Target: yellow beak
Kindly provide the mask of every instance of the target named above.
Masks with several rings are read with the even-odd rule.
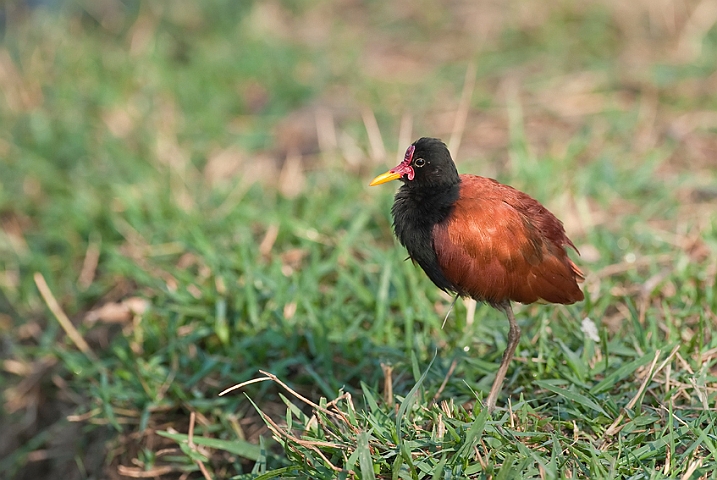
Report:
[[[377,176],[370,182],[369,186],[374,186],[386,183],[401,178],[402,175],[398,173],[393,173],[390,171]]]

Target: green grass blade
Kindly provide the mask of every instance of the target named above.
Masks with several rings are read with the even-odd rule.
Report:
[[[225,451],[253,461],[258,461],[262,454],[260,446],[250,443],[240,439],[230,440],[225,440],[203,437],[194,435],[192,439],[195,444]],[[158,431],[157,433],[162,436],[173,440],[182,444],[188,442],[188,434],[172,433],[164,431]]]
[[[565,389],[553,385],[547,381],[536,380],[534,383],[540,387],[550,391],[570,401],[577,403],[602,414],[609,418],[609,416],[602,407],[593,400],[581,394]]]
[[[361,432],[358,436],[358,442],[357,446],[359,465],[362,479],[375,480],[375,475],[373,462],[369,444],[369,432]]]

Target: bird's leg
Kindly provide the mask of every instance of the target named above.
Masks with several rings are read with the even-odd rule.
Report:
[[[504,312],[508,318],[509,324],[508,340],[507,347],[502,357],[502,360],[498,370],[486,402],[486,406],[490,414],[495,409],[497,396],[501,391],[504,380],[509,366],[519,342],[520,336],[520,328],[515,319],[510,303],[508,302],[496,306]]]

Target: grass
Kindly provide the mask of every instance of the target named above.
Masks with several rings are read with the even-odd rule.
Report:
[[[715,467],[715,340],[717,255],[714,70],[717,35],[703,4],[666,2],[662,11],[645,1],[624,8],[610,2],[546,5],[541,2],[480,3],[478,7],[423,2],[418,6],[367,2],[207,2],[70,4],[27,11],[7,5],[0,58],[1,121],[7,126],[0,134],[0,308],[3,406],[0,468],[12,478],[713,478]],[[507,323],[499,312],[480,305],[472,318],[460,300],[442,329],[451,299],[438,291],[392,238],[389,213],[394,189],[365,186],[418,136],[461,137],[458,169],[497,178],[535,196],[560,217],[583,255],[586,301],[574,306],[516,306],[523,335],[494,416],[481,407],[506,343]],[[246,382],[241,388],[219,397],[222,389]]]

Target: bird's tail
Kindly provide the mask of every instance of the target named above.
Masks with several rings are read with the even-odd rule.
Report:
[[[571,269],[575,276],[576,280],[578,283],[582,283],[585,279],[585,275],[584,274],[580,269],[572,260],[568,259]]]

